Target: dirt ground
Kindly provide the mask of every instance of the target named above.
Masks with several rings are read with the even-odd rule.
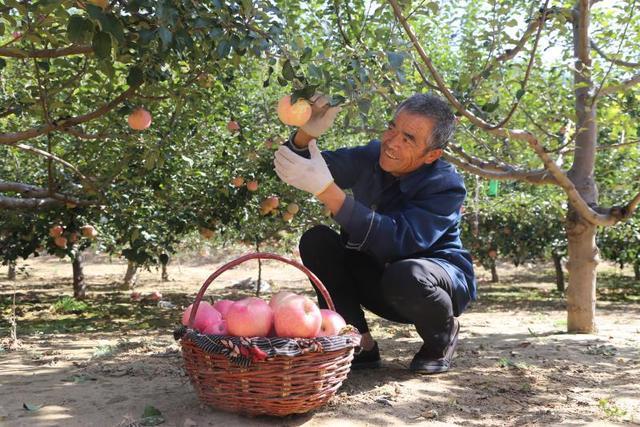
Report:
[[[6,267],[0,267],[0,306],[3,316],[0,326],[0,339],[8,343],[10,303],[15,289],[18,309],[18,334],[23,346],[16,351],[0,351],[0,426],[135,426],[147,404],[157,408],[166,420],[162,426],[251,426],[480,425],[484,426],[563,425],[608,425],[640,423],[640,303],[626,299],[624,293],[597,304],[599,333],[590,335],[566,335],[566,316],[562,299],[553,290],[555,286],[546,266],[515,269],[501,265],[502,285],[491,285],[485,271],[480,271],[480,299],[460,319],[462,327],[454,368],[448,373],[435,376],[420,376],[407,372],[408,363],[421,342],[410,326],[394,324],[370,315],[370,322],[383,356],[383,368],[371,371],[353,371],[329,404],[309,414],[279,418],[262,417],[248,418],[201,406],[183,370],[179,346],[171,336],[182,308],[191,302],[204,279],[226,260],[209,257],[193,262],[174,262],[169,265],[170,282],[161,282],[159,271],[142,272],[138,287],[144,294],[156,289],[177,307],[173,309],[129,301],[129,292],[117,289],[127,267],[122,261],[94,258],[84,268],[90,288],[89,303],[98,310],[93,314],[54,316],[49,307],[63,294],[71,294],[71,265],[55,258],[43,258],[18,265],[24,268],[15,283],[6,280]],[[250,291],[240,291],[238,282],[257,275],[257,263],[252,261],[222,275],[208,293],[214,298],[250,295]],[[309,289],[303,274],[285,264],[269,261],[264,264],[263,275],[272,282],[272,291]],[[639,294],[636,281],[628,290]]]

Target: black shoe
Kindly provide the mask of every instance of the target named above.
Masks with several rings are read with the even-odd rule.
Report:
[[[452,324],[449,343],[444,352],[444,357],[434,357],[432,352],[427,347],[425,343],[419,351],[414,357],[409,367],[410,371],[423,374],[434,374],[448,371],[451,365],[458,340],[458,335],[460,327],[459,321],[454,318]]]
[[[372,369],[381,367],[381,362],[379,350],[377,342],[374,342],[374,347],[369,350],[362,350],[354,356],[351,366],[352,369]]]

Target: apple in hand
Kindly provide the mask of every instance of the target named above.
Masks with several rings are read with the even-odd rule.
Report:
[[[277,335],[281,337],[311,338],[317,336],[320,330],[322,321],[322,316],[319,308],[311,299],[305,296],[296,295],[285,299],[279,303],[274,311],[274,322]]]
[[[328,309],[321,309],[322,322],[320,331],[317,336],[333,336],[337,335],[342,328],[346,326],[346,322],[342,316],[336,312]]]
[[[231,335],[248,337],[261,336],[267,336],[271,328],[273,321],[273,311],[269,305],[262,299],[255,297],[249,297],[237,301],[228,308],[226,321],[228,330]]]

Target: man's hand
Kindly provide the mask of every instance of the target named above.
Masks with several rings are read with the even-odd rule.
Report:
[[[315,140],[311,140],[309,144],[310,160],[300,156],[287,147],[283,145],[276,151],[274,162],[276,172],[282,181],[301,190],[309,192],[316,196],[326,190],[333,182],[333,178],[324,159],[323,158]]]
[[[341,110],[340,106],[332,107],[329,106],[329,98],[326,96],[317,94],[310,99],[312,102],[312,114],[310,119],[300,129],[310,136],[317,138],[326,132],[333,124],[337,115]]]

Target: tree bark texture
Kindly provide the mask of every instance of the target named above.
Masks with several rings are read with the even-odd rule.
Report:
[[[553,251],[552,256],[554,264],[556,276],[556,284],[558,292],[564,293],[565,289],[564,277],[564,273],[562,265],[562,257],[557,253]]]
[[[137,283],[138,277],[138,267],[136,263],[132,261],[128,261],[127,269],[125,274],[123,286],[126,289],[133,289]]]
[[[78,252],[74,258],[72,262],[73,272],[73,283],[74,299],[84,299],[86,296],[86,292],[87,286],[84,275],[83,270],[83,256],[81,252]]]
[[[496,283],[499,282],[499,278],[496,266],[495,260],[492,260],[491,263],[491,273],[492,277],[491,281],[492,283]]]
[[[16,273],[16,263],[14,262],[9,262],[8,267],[8,280],[10,280],[15,281],[17,276]]]
[[[573,163],[567,174],[586,203],[592,205],[598,205],[598,192],[594,178],[594,172],[597,138],[597,105],[590,94],[594,86],[591,74],[592,65],[590,55],[589,31],[590,17],[590,2],[586,0],[578,0],[573,10],[574,56],[575,61],[574,82],[576,121],[575,153]],[[591,333],[596,331],[595,317],[596,285],[596,268],[598,264],[598,249],[596,245],[596,226],[584,220],[569,205],[566,228],[568,241],[568,269],[569,279],[567,291],[567,328],[569,333]]]

